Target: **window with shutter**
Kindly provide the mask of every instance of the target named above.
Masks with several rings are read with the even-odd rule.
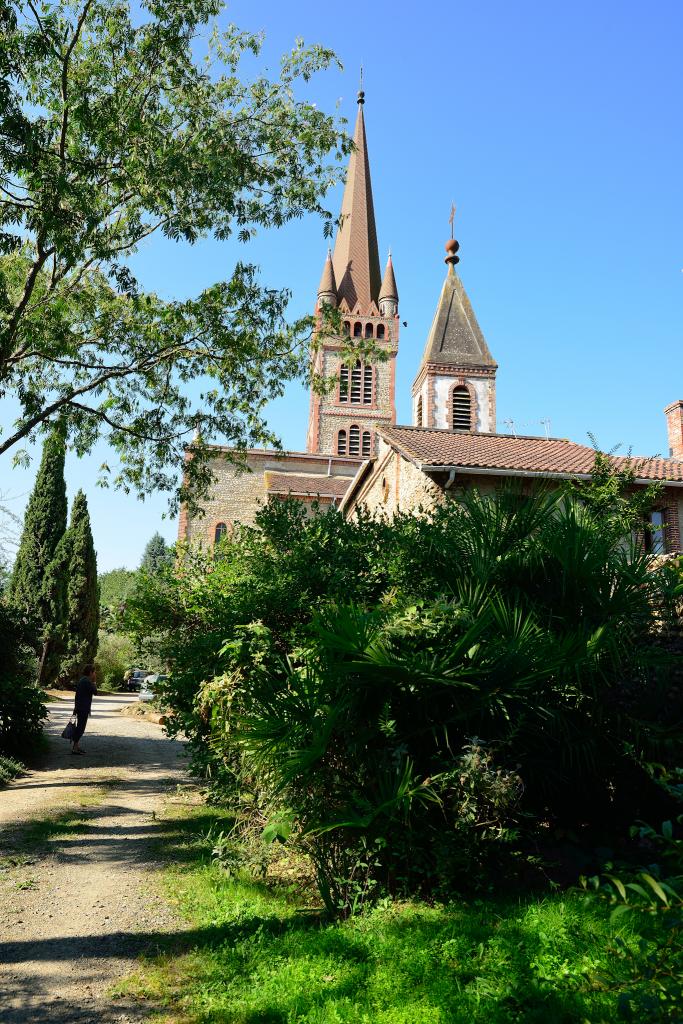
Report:
[[[452,428],[456,430],[471,430],[471,399],[469,391],[465,386],[459,386],[453,389],[452,398]]]
[[[363,404],[372,404],[373,398],[373,366],[365,366],[363,369]]]
[[[347,455],[347,435],[346,430],[342,429],[338,431],[337,442],[337,455]]]
[[[369,431],[363,431],[362,438],[362,444],[361,453],[364,458],[369,458],[371,454],[371,435]]]
[[[360,453],[360,430],[359,426],[354,424],[349,428],[349,456],[358,456]]]

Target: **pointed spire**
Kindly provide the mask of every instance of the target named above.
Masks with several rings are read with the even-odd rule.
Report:
[[[332,259],[331,251],[328,247],[327,255],[322,274],[318,290],[318,297],[328,303],[336,305],[337,291],[334,269]]]
[[[371,305],[378,302],[381,280],[377,239],[363,110],[364,93],[362,87],[358,94],[358,111],[354,135],[354,150],[350,157],[341,211],[341,225],[336,236],[333,259],[335,279],[338,284],[338,296],[340,303],[345,299],[351,313],[360,307],[361,311],[369,314]]]
[[[393,267],[391,252],[390,250],[379,295],[380,300],[389,298],[398,301],[398,294]]]

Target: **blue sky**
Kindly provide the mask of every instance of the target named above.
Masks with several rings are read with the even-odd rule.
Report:
[[[366,122],[382,263],[392,247],[404,327],[397,371],[397,421],[410,422],[409,394],[444,275],[443,252],[451,200],[457,202],[456,235],[461,244],[459,271],[498,364],[498,428],[513,419],[518,433],[542,434],[548,418],[552,435],[585,442],[590,431],[606,450],[619,443],[639,454],[668,454],[663,406],[683,396],[683,212],[681,102],[683,91],[683,5],[674,0],[644,6],[631,0],[550,4],[543,2],[432,2],[428,4],[287,2],[239,0],[230,6],[224,20],[268,34],[260,64],[276,69],[280,52],[290,48],[296,35],[334,47],[346,68],[312,80],[306,93],[327,110],[336,106],[353,124],[359,64],[365,67]],[[216,279],[229,276],[238,257],[258,263],[269,286],[292,289],[291,316],[311,311],[327,244],[320,223],[312,218],[260,236],[250,244],[203,242],[191,248],[160,241],[149,242],[134,259],[135,270],[145,286],[169,297],[193,294]],[[144,545],[155,530],[174,540],[177,523],[163,517],[168,499],[158,494],[144,501],[94,487],[95,469],[105,454],[100,450],[90,459],[68,461],[68,489],[87,488],[101,569],[137,565]],[[309,402],[303,388],[295,385],[271,409],[270,421],[289,449],[304,447]],[[0,471],[0,490],[11,495],[10,507],[20,512],[36,471],[11,470],[6,460]],[[341,191],[329,203],[338,211]]]

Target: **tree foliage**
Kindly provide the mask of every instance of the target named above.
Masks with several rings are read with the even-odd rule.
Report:
[[[171,710],[170,728],[189,734],[196,768],[263,818],[266,836],[297,839],[314,858],[322,895],[331,909],[359,902],[358,879],[397,890],[470,884],[502,861],[522,830],[529,843],[541,825],[592,833],[627,823],[669,797],[653,783],[648,763],[679,764],[683,694],[673,697],[665,658],[658,646],[663,576],[646,554],[606,528],[594,510],[567,494],[504,492],[487,499],[473,491],[425,516],[398,515],[391,524],[365,516],[348,523],[334,510],[309,519],[296,503],[275,503],[261,513],[256,528],[242,528],[213,557],[196,551],[149,583],[129,606],[129,623],[140,634],[154,621],[173,673],[164,693]]]
[[[152,537],[145,547],[139,569],[148,574],[155,574],[161,571],[164,566],[168,565],[172,557],[172,551],[166,543],[163,537],[157,532]]]
[[[31,637],[25,621],[16,609],[0,600],[0,755],[25,756],[27,751],[39,738],[43,722],[47,716],[42,694],[35,681],[35,668]]]
[[[261,37],[230,27],[218,29],[221,0],[151,0],[134,13],[126,0],[49,0],[44,4],[7,0],[0,6],[2,91],[0,110],[0,395],[14,395],[22,405],[18,424],[0,437],[0,454],[13,450],[59,416],[79,454],[90,450],[98,437],[105,436],[119,458],[118,467],[102,466],[102,480],[142,493],[161,488],[174,489],[185,446],[195,432],[203,439],[220,435],[234,448],[275,442],[263,418],[264,403],[281,393],[287,381],[308,370],[309,319],[286,324],[287,292],[263,288],[254,265],[237,262],[230,277],[185,300],[167,301],[141,288],[126,262],[143,240],[155,234],[191,244],[206,236],[246,241],[260,228],[278,227],[309,212],[331,221],[322,203],[327,189],[342,177],[339,159],[351,146],[336,120],[299,95],[302,84],[334,62],[332,51],[300,42],[282,59],[279,77],[243,79],[241,60],[259,54]],[[199,439],[186,466],[185,496],[209,480],[206,447]],[[202,392],[193,402],[185,385],[200,378]],[[195,55],[207,38],[205,60]]]

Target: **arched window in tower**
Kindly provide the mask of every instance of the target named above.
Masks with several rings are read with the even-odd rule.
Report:
[[[365,338],[367,339],[373,337],[373,324],[369,322],[365,326]]]
[[[363,335],[363,330],[362,325],[359,321],[354,324],[354,329],[353,333],[354,337],[361,338]]]
[[[423,426],[423,403],[422,396],[419,395],[416,408],[416,425],[419,427]]]
[[[385,336],[385,327],[382,323],[377,326],[376,336],[377,340],[383,340]]]
[[[354,423],[349,430],[349,443],[348,454],[351,456],[358,456],[360,453],[360,427]]]
[[[342,456],[347,454],[347,434],[346,430],[342,429],[338,431],[337,440],[337,454]]]
[[[344,321],[343,326],[343,334],[347,336],[350,336],[350,322],[348,321]]]
[[[228,532],[227,528],[227,524],[224,522],[220,522],[216,524],[214,532],[214,542],[217,544],[224,539]]]
[[[373,398],[373,368],[370,364],[363,367],[363,404],[372,404]]]
[[[339,402],[349,402],[349,367],[344,364],[340,365],[339,390]]]
[[[472,430],[472,418],[471,397],[468,388],[462,385],[454,388],[452,394],[452,428],[455,430]]]
[[[361,404],[362,397],[361,393],[362,389],[362,366],[360,360],[357,360],[351,371],[350,400],[352,404]]]
[[[362,438],[361,453],[364,458],[369,458],[371,454],[371,436],[370,431],[365,430],[362,434]]]

